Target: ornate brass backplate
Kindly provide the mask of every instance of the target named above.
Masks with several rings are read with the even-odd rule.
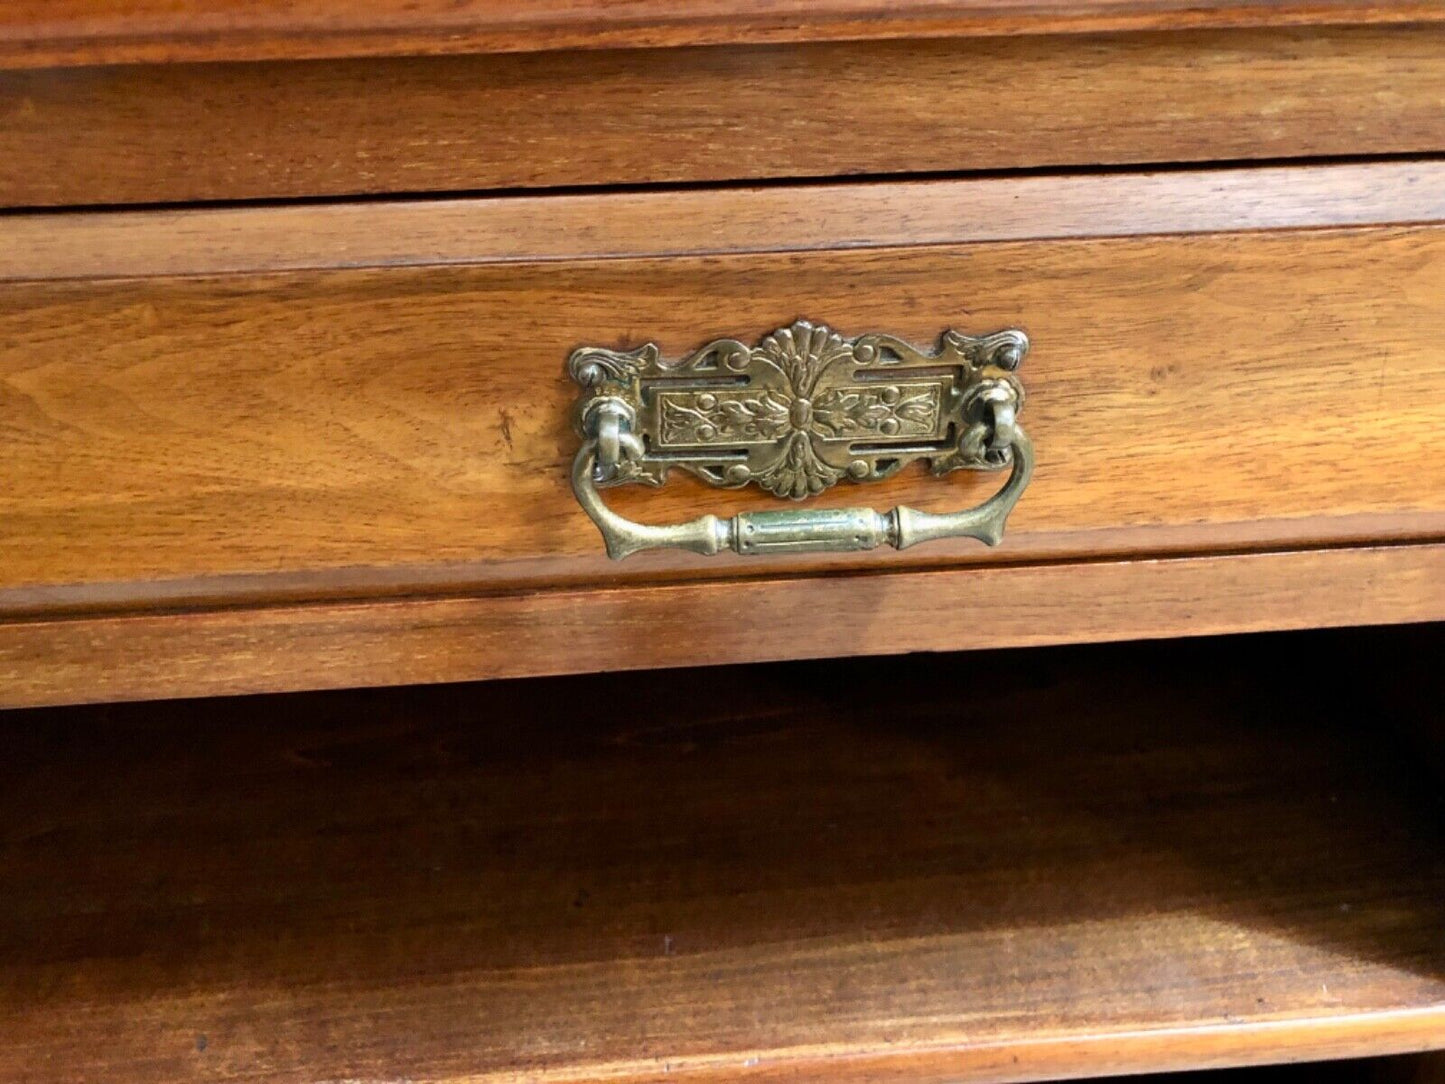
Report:
[[[649,528],[631,523],[630,541],[616,537],[624,521],[604,508],[594,487],[633,483],[661,485],[672,468],[681,468],[716,486],[738,487],[753,483],[779,496],[802,500],[844,480],[866,482],[886,478],[916,460],[926,460],[938,476],[959,468],[993,470],[1016,464],[1006,508],[989,505],[991,527],[956,521],[957,532],[992,541],[1028,476],[1014,461],[1027,442],[1014,421],[1025,395],[1014,373],[1030,346],[1024,332],[1011,329],[977,338],[946,330],[930,353],[889,334],[875,333],[847,339],[825,326],[801,320],[765,336],[755,347],[734,339],[715,340],[679,360],[665,360],[652,342],[628,352],[584,345],[570,355],[568,371],[584,390],[574,418],[588,464],[581,481],[573,471],[579,499],[598,523],[614,556],[653,546],[679,546],[709,553],[725,547],[741,552],[871,548],[885,541],[900,547],[924,539],[899,530],[899,511],[916,524],[925,514],[902,508],[883,516],[864,508],[827,513],[756,513],[721,522],[710,516],[679,527]]]

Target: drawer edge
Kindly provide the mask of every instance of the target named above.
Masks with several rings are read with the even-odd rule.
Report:
[[[765,253],[1293,229],[1382,226],[1445,221],[1445,159],[1358,163],[811,185],[227,208],[23,214],[0,219],[0,281],[81,280]]]

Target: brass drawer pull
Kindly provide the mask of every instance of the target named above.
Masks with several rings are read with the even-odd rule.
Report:
[[[679,361],[665,361],[653,342],[628,352],[581,346],[569,358],[568,372],[584,389],[574,420],[584,441],[573,462],[572,485],[578,501],[601,531],[609,555],[616,560],[648,548],[678,548],[709,555],[728,549],[743,554],[869,550],[886,543],[900,549],[939,538],[970,537],[995,545],[1032,472],[1033,447],[1016,419],[1025,397],[1015,371],[1029,348],[1027,336],[1015,328],[976,338],[945,330],[934,353],[926,353],[889,334],[870,334],[847,340],[824,326],[801,321],[768,335],[755,348],[733,339],[715,340]],[[777,495],[801,500],[846,479],[857,483],[881,479],[922,458],[937,476],[957,469],[1012,470],[1006,485],[979,507],[940,516],[901,506],[883,514],[867,508],[742,513],[725,520],[709,514],[681,524],[654,527],[629,520],[607,508],[598,487],[634,483],[659,486],[674,466],[719,487],[736,488],[753,482]]]

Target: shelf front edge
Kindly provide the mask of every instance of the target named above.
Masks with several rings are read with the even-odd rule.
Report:
[[[1036,564],[988,568],[666,584],[593,589],[23,620],[0,624],[0,707],[448,682],[613,670],[1218,634],[1317,627],[1422,622],[1445,619],[1445,542],[1141,560]]]

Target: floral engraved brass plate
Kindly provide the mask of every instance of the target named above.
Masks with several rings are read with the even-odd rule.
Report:
[[[741,555],[862,551],[887,545],[900,549],[935,540],[968,537],[993,545],[1001,541],[1006,519],[1031,479],[1033,446],[1017,420],[1024,392],[1014,374],[1030,345],[1023,331],[1010,329],[977,338],[946,330],[931,353],[881,332],[847,339],[824,326],[801,320],[767,335],[755,347],[734,339],[714,340],[680,360],[664,360],[653,342],[629,351],[582,346],[569,357],[569,373],[583,388],[574,420],[583,441],[573,461],[571,484],[579,503],[601,533],[609,556],[618,559],[646,549],[671,548],[712,556],[727,549]],[[939,476],[956,469],[1011,470],[1005,486],[977,507],[939,515],[900,505],[884,513],[868,508],[742,512],[724,520],[710,514],[667,526],[634,522],[608,507],[598,487],[628,483],[660,485],[673,467],[688,471],[716,486],[739,487],[753,483],[781,497],[804,499],[846,479],[858,483],[884,478],[921,459]]]
[[[1012,463],[1012,444],[993,439],[991,405],[1007,401],[1012,413],[1022,405],[1024,391],[1013,374],[1029,348],[1024,333],[1011,329],[976,338],[945,330],[932,352],[919,349],[892,335],[873,333],[849,339],[820,324],[800,320],[765,336],[755,347],[734,339],[715,340],[679,360],[665,360],[652,342],[630,351],[584,346],[570,355],[569,373],[585,389],[575,420],[583,437],[597,436],[599,411],[615,416],[626,439],[614,455],[601,448],[593,479],[596,485],[661,484],[671,469],[680,467],[717,486],[738,487],[753,483],[781,497],[804,499],[841,481],[866,482],[888,477],[915,460],[927,460],[937,475],[961,468],[995,470]]]

